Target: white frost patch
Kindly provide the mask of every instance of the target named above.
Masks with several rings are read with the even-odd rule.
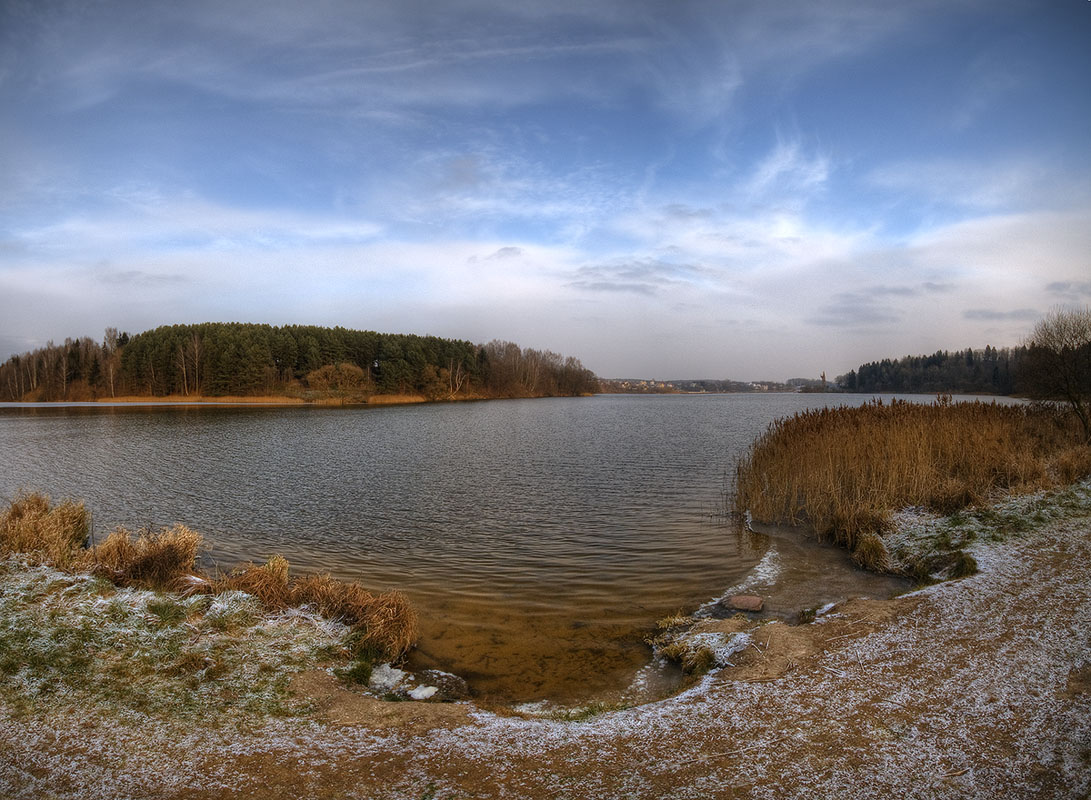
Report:
[[[815,613],[816,618],[824,617],[830,613],[839,604],[836,602],[829,602],[817,609]]]
[[[238,590],[230,590],[215,596],[205,615],[212,618],[221,617],[228,617],[243,614],[249,614],[256,615],[261,613],[262,609],[256,598],[249,594]]]
[[[384,663],[375,667],[371,674],[368,686],[373,692],[382,693],[393,692],[405,680],[408,675],[406,671],[393,667],[389,664]]]
[[[753,640],[748,633],[743,632],[728,634],[720,632],[708,632],[684,636],[684,641],[693,653],[705,649],[712,652],[716,667],[733,666],[730,659],[734,654],[745,649]]]
[[[530,716],[546,716],[552,712],[554,707],[548,701],[542,700],[540,701],[528,702],[515,705],[513,708],[516,712]]]

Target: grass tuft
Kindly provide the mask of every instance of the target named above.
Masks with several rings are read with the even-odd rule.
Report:
[[[177,525],[155,532],[143,531],[135,540],[129,531],[119,528],[112,532],[103,543],[89,550],[84,560],[85,566],[95,575],[106,578],[118,585],[161,590],[174,590],[184,585],[185,579],[194,573],[197,554],[203,540],[200,534],[182,525]]]
[[[264,565],[249,564],[235,570],[218,580],[215,584],[218,590],[233,590],[242,591],[254,596],[266,607],[272,609],[283,609],[292,605],[289,584],[289,561],[276,554]]]
[[[890,561],[886,546],[878,534],[874,532],[865,530],[857,538],[855,547],[852,552],[852,562],[861,568],[877,572],[887,572],[890,567]]]
[[[954,555],[948,568],[947,576],[951,579],[955,579],[970,576],[976,574],[979,570],[976,560],[973,556],[962,550],[958,550]]]
[[[417,617],[406,598],[399,592],[373,594],[357,583],[341,581],[326,575],[310,575],[295,579],[289,577],[289,563],[279,555],[263,565],[248,565],[227,575],[214,583],[218,591],[229,590],[243,591],[255,597],[266,607],[275,610],[289,607],[310,606],[324,617],[342,622],[352,629],[349,647],[358,658],[374,662],[399,659],[405,655],[417,639]]]
[[[38,563],[54,565],[60,569],[70,569],[81,558],[90,527],[90,515],[82,503],[67,501],[53,505],[48,495],[38,492],[23,492],[10,502],[9,507],[0,513],[0,557],[20,552]]]
[[[324,617],[341,621],[353,629],[353,648],[355,652],[378,651],[391,660],[400,658],[413,646],[417,637],[417,616],[404,595],[396,591],[373,595],[358,584],[335,580],[327,575],[311,575],[293,583],[292,593],[293,605],[310,605]]]

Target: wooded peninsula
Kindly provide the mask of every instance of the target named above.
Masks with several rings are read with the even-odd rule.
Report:
[[[13,356],[0,365],[0,402],[109,400],[124,397],[243,398],[272,397],[323,402],[365,402],[372,398],[397,397],[429,401],[510,397],[577,396],[598,391],[598,378],[575,358],[495,340],[484,345],[438,337],[295,325],[281,327],[244,323],[205,323],[164,326],[133,335],[108,328],[101,344],[88,336]]]

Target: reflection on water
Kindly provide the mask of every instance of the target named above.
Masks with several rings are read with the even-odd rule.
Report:
[[[626,683],[648,658],[641,639],[658,618],[682,609],[692,610],[741,580],[764,556],[764,546],[715,522],[724,477],[745,447],[773,419],[829,400],[821,395],[712,395],[708,396],[614,396],[381,408],[130,407],[0,408],[0,492],[9,497],[21,486],[87,500],[100,535],[118,524],[133,528],[181,522],[205,534],[213,545],[209,558],[224,568],[282,552],[297,570],[326,571],[376,589],[403,589],[421,614],[423,637],[413,663],[462,673],[475,691],[503,700],[580,699]],[[834,395],[833,402],[859,403],[868,398]]]

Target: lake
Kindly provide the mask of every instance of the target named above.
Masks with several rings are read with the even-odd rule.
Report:
[[[859,404],[870,399],[862,395],[755,394],[751,395],[625,395],[367,408],[122,405],[0,406],[0,494],[9,499],[22,487],[86,501],[100,539],[116,526],[154,528],[179,522],[201,532],[209,542],[208,565],[223,569],[282,553],[297,572],[326,571],[378,591],[396,587],[407,594],[421,616],[422,638],[410,666],[440,668],[465,676],[479,697],[504,703],[548,699],[572,703],[629,685],[650,658],[643,640],[658,619],[680,610],[689,612],[741,581],[771,547],[767,537],[748,535],[720,517],[721,494],[736,459],[773,419],[824,404]]]

